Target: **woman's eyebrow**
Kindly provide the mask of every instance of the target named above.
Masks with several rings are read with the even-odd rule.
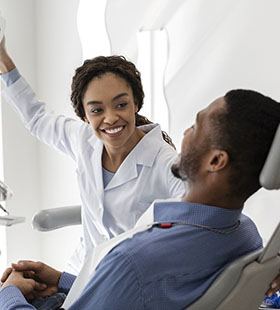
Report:
[[[100,101],[95,101],[91,100],[87,102],[86,105],[92,105],[99,104],[99,105],[103,103]]]
[[[124,96],[129,96],[129,94],[125,92],[123,93],[121,93],[117,95],[112,98],[112,101],[114,101]],[[102,101],[93,100],[89,100],[86,104],[87,105],[103,104]]]
[[[129,96],[129,94],[125,92],[123,93],[121,93],[115,96],[114,96],[112,100],[115,100],[120,98],[121,97],[125,96]]]

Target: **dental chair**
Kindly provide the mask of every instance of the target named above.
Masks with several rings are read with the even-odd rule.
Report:
[[[80,204],[75,206],[71,206],[55,208],[42,210],[35,214],[33,218],[32,223],[34,229],[40,231],[49,231],[61,228],[67,226],[77,225],[81,224],[81,208]]]
[[[254,310],[258,309],[271,282],[279,272],[280,268],[280,258],[279,254],[280,248],[280,222],[264,249],[253,252],[238,259],[230,264],[218,277],[212,284],[208,290],[195,302],[186,309],[190,310]],[[270,190],[275,190],[280,188],[280,124],[265,164],[260,175],[260,182],[263,187]]]
[[[280,267],[280,258],[279,254],[280,248],[280,225],[279,223],[265,248],[251,253],[240,258],[229,264],[208,289],[197,301],[187,307],[188,310],[254,310],[258,309],[271,282],[275,276],[279,273]],[[36,214],[33,219],[33,227],[38,230],[43,231],[47,231],[70,225],[76,225],[81,223],[81,206],[73,206],[60,208],[44,210]],[[260,176],[260,182],[263,187],[270,190],[275,190],[280,188],[280,124],[278,129],[268,156]]]

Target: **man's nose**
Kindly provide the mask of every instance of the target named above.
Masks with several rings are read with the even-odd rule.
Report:
[[[193,127],[190,127],[186,129],[183,134],[184,136],[188,134],[192,128]]]

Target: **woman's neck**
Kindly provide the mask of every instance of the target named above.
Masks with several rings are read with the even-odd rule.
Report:
[[[144,132],[136,128],[135,133],[128,142],[124,146],[118,147],[112,147],[108,145],[104,145],[104,147],[102,155],[102,166],[107,170],[112,172],[116,172],[122,163],[128,155],[143,137],[145,134]]]

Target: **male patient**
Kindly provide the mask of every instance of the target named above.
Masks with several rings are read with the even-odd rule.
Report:
[[[280,119],[280,104],[275,101],[256,92],[247,90],[234,90],[216,100],[198,114],[194,125],[185,131],[182,144],[181,155],[172,168],[174,174],[188,183],[189,192],[179,201],[167,201],[154,204],[154,220],[159,223],[146,231],[135,234],[133,238],[127,239],[111,250],[100,263],[95,274],[87,284],[82,293],[69,309],[181,309],[189,305],[203,294],[227,264],[241,256],[262,247],[262,242],[254,223],[246,216],[241,213],[246,200],[260,188],[259,175],[265,161]],[[23,298],[31,299],[35,296],[47,295],[53,292],[67,292],[75,277],[66,273],[62,273],[42,263],[25,261],[20,264],[14,264],[12,269],[7,269],[2,278],[3,283],[0,295],[0,308],[8,310],[13,309],[35,309]]]

